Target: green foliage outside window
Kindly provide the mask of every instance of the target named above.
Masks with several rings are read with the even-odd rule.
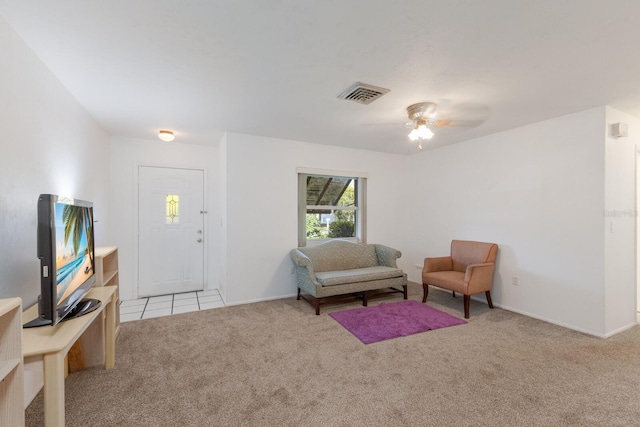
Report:
[[[329,230],[328,237],[330,238],[349,237],[353,237],[355,234],[355,226],[354,222],[347,220],[343,219],[339,219],[329,224]]]
[[[319,239],[323,237],[322,235],[325,228],[321,224],[316,215],[312,214],[306,214],[306,237],[310,239]]]
[[[347,187],[347,188],[338,202],[338,206],[355,206],[355,193],[353,185]],[[351,210],[335,210],[334,214],[337,220],[344,220],[353,223],[355,222],[355,211]],[[339,237],[345,237],[344,235]]]

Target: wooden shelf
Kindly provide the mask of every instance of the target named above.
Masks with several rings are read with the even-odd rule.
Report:
[[[92,324],[73,345],[69,352],[68,363],[69,372],[75,372],[90,367],[99,366],[105,363],[103,356],[103,352],[98,349],[104,348],[104,317],[92,323]],[[118,336],[120,327],[118,258],[118,248],[114,246],[108,246],[106,247],[96,247],[95,252],[96,283],[94,287],[97,290],[103,287],[111,287],[115,288],[114,298],[115,320],[115,335]]]
[[[118,271],[116,270],[109,270],[103,272],[103,278],[105,285],[110,285],[110,283],[118,273]]]
[[[118,261],[118,248],[115,246],[107,246],[103,247],[98,247],[95,249],[96,267],[96,286],[115,286],[119,288]],[[116,336],[119,332],[120,324],[119,304],[120,304],[118,288],[115,295],[116,303]]]
[[[16,359],[11,359],[0,361],[0,378],[4,378],[8,376],[15,368],[19,366],[22,360],[22,358],[14,358]]]
[[[28,401],[44,386],[44,426],[64,427],[65,423],[64,419],[65,399],[65,375],[67,363],[65,357],[70,350],[92,330],[101,345],[85,346],[84,356],[89,360],[101,360],[106,370],[115,366],[115,295],[117,288],[113,286],[93,287],[86,296],[90,298],[98,299],[101,303],[96,310],[79,317],[62,322],[52,326],[25,329],[23,334],[24,338],[24,355],[28,371],[34,373],[34,377],[41,381],[37,384],[28,384]],[[36,305],[23,312],[26,321],[37,317],[38,311]],[[13,425],[2,423],[0,418],[0,426]],[[24,399],[24,390],[20,394]]]
[[[0,426],[24,426],[24,377],[22,347],[22,311],[20,298],[0,299]]]

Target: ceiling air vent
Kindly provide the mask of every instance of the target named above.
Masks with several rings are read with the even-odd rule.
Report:
[[[383,88],[363,83],[356,82],[337,97],[339,98],[349,100],[363,104],[369,104],[387,93],[390,90]]]

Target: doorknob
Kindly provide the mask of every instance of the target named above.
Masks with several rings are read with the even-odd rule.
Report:
[[[199,238],[197,240],[198,243],[202,242],[202,240],[203,239]]]

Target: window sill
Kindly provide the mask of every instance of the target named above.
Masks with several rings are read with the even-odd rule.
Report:
[[[356,237],[346,237],[342,238],[338,238],[318,239],[310,239],[306,240],[306,247],[311,247],[318,246],[324,243],[334,240],[342,240],[351,242],[356,243],[360,243],[360,239]]]

